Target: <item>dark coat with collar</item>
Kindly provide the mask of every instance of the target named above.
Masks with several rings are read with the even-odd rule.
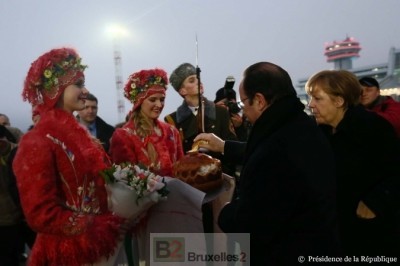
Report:
[[[108,124],[102,119],[98,116],[97,116],[95,121],[97,136],[96,136],[101,142],[106,152],[108,152],[109,151],[110,141],[112,135],[115,130],[116,129],[112,126]]]
[[[318,255],[338,255],[337,231],[335,206],[336,198],[333,154],[326,139],[313,120],[304,113],[304,106],[296,97],[287,97],[276,102],[266,109],[253,125],[245,151],[239,193],[238,197],[229,204],[224,207],[219,216],[219,224],[224,232],[250,233],[251,241],[251,265],[297,265],[299,256]]]
[[[104,149],[107,153],[109,153],[110,141],[111,138],[115,130],[116,129],[112,126],[106,123],[103,119],[98,116],[97,115],[95,121],[96,133],[96,137],[101,143]],[[76,116],[79,122],[80,119],[79,115]]]
[[[338,186],[338,209],[342,242],[346,255],[400,255],[400,245],[399,222],[396,218],[400,211],[400,174],[398,166],[400,165],[398,143],[395,132],[388,121],[376,114],[359,106],[347,109],[344,117],[338,125],[334,134],[330,126],[321,126],[331,143],[334,150],[336,162]],[[356,212],[358,204],[361,200],[376,214],[376,218],[367,220],[357,217]]]

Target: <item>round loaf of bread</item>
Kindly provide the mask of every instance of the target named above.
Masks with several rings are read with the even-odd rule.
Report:
[[[187,154],[174,164],[174,176],[179,179],[188,184],[202,191],[207,193],[215,190],[220,188],[223,184],[221,164],[220,160],[214,158],[206,154],[197,152]]]

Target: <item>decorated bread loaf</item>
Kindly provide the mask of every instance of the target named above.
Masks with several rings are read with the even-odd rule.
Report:
[[[223,184],[221,164],[220,160],[214,158],[204,153],[193,152],[189,153],[176,162],[174,166],[174,176],[179,179],[196,188],[206,193],[220,188]]]

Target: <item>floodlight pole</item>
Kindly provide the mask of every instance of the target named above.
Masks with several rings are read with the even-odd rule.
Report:
[[[115,76],[115,81],[117,93],[117,102],[118,118],[119,122],[124,122],[125,120],[125,106],[123,96],[123,86],[122,67],[122,63],[121,52],[119,44],[119,36],[113,36],[113,45],[114,49],[113,54],[114,54]]]

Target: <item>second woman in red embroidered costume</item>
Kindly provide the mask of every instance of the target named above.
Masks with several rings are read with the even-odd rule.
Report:
[[[165,95],[168,83],[167,74],[163,69],[157,69],[144,70],[134,73],[130,76],[124,88],[124,96],[134,104],[128,122],[121,128],[116,129],[111,139],[110,150],[110,155],[115,163],[130,162],[136,164],[140,163],[148,167],[154,172],[162,176],[172,176],[173,164],[183,156],[183,149],[179,133],[176,128],[158,119],[164,107]]]

